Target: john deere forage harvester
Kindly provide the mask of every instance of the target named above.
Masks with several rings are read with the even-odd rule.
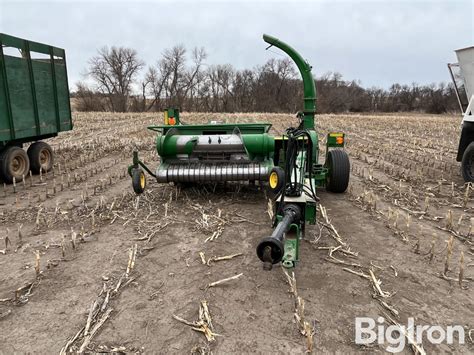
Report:
[[[298,127],[289,127],[283,137],[274,137],[269,134],[271,123],[229,124],[214,123],[194,125],[181,124],[178,109],[169,109],[165,111],[165,121],[163,125],[147,127],[151,130],[157,131],[156,148],[162,161],[154,174],[139,158],[138,152],[134,152],[133,163],[129,168],[133,188],[136,193],[142,193],[146,185],[144,170],[161,183],[198,183],[236,181],[260,181],[268,184],[268,188],[273,192],[275,209],[274,228],[272,235],[261,240],[257,247],[257,255],[263,261],[264,269],[271,269],[273,264],[281,262],[286,267],[294,267],[299,259],[299,241],[303,238],[306,223],[314,224],[316,220],[317,188],[325,187],[329,191],[339,193],[344,192],[348,186],[350,171],[349,159],[344,149],[344,133],[328,133],[324,165],[319,160],[319,144],[314,125],[314,118],[316,110],[316,91],[310,65],[289,45],[271,36],[263,35],[265,42],[282,50],[292,58],[301,73],[304,89],[304,109],[296,114],[300,122]]]

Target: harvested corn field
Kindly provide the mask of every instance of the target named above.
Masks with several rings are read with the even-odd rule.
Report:
[[[295,269],[287,271],[278,266],[264,272],[254,250],[260,239],[272,233],[269,200],[264,186],[234,183],[187,187],[150,181],[143,195],[134,195],[127,169],[136,148],[145,162],[155,168],[159,161],[154,146],[154,134],[144,128],[161,121],[161,114],[84,113],[74,115],[74,130],[50,140],[56,159],[52,172],[31,176],[14,185],[3,185],[0,200],[0,352],[128,352],[206,353],[269,352],[384,352],[385,345],[357,345],[354,339],[355,317],[383,317],[389,323],[406,324],[411,316],[416,324],[463,325],[466,343],[432,345],[429,341],[404,349],[417,353],[438,351],[473,353],[474,309],[471,301],[474,278],[474,187],[463,182],[455,159],[460,128],[458,117],[418,115],[316,115],[322,154],[327,132],[340,130],[346,133],[346,148],[351,160],[351,181],[347,193],[338,195],[319,190],[318,224],[308,227],[301,248],[301,261]],[[225,114],[182,113],[181,120],[189,124],[214,120],[273,123],[273,134],[283,134],[286,127],[298,125],[294,116],[279,114]]]

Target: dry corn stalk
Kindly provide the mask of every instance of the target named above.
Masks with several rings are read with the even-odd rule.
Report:
[[[212,234],[212,235],[205,239],[205,242],[212,241],[213,241],[219,237],[223,233],[224,229],[222,226],[218,226],[217,230],[215,230]]]
[[[35,268],[34,266],[36,276],[37,278],[39,277],[41,272],[40,269],[40,254],[39,250],[36,250],[35,253]]]
[[[5,242],[5,253],[8,249],[8,246],[12,244],[11,243],[9,236],[9,228],[7,228],[6,231],[6,236],[4,240]]]
[[[85,351],[91,340],[96,333],[109,317],[112,310],[113,309],[109,308],[103,313],[101,317],[94,326],[90,332],[90,334],[86,335],[83,343],[79,349],[78,353],[81,354]]]
[[[435,235],[433,235],[430,246],[429,257],[429,262],[431,263],[433,259],[435,254],[434,253],[436,243],[436,239]]]
[[[429,196],[426,196],[424,204],[424,212],[427,213],[429,208]]]
[[[269,216],[270,220],[273,220],[274,215],[273,206],[273,201],[270,199],[268,199],[267,210],[267,212]]]
[[[214,256],[208,259],[206,263],[209,267],[211,263],[212,262],[222,261],[225,260],[229,260],[238,256],[244,255],[241,253],[237,253],[233,254],[219,257]]]
[[[446,277],[448,270],[449,272],[449,264],[451,259],[452,253],[453,248],[454,236],[450,236],[449,240],[447,242],[447,252],[445,262],[444,271],[443,273]]]
[[[457,228],[456,228],[458,233],[460,233],[461,226],[464,216],[464,214],[461,214],[458,220],[457,224]]]
[[[230,277],[219,280],[208,284],[207,286],[208,288],[216,286],[230,281],[235,280],[242,276],[243,274],[244,273],[240,273],[240,274]]]
[[[419,343],[417,343],[416,339],[414,339],[410,333],[411,332],[407,332],[406,327],[402,327],[399,323],[394,320],[389,316],[385,314],[386,318],[394,325],[398,327],[400,331],[407,339],[415,355],[426,355],[426,353],[423,347],[423,344]]]
[[[128,278],[131,271],[133,270],[135,263],[137,252],[137,244],[134,244],[131,249],[130,247],[129,253],[129,256],[125,277]]]
[[[391,294],[388,292],[382,290],[380,286],[382,282],[381,281],[381,280],[376,278],[374,273],[373,273],[372,269],[369,269],[370,279],[371,282],[374,289],[378,295],[379,296],[383,298],[391,297]]]
[[[411,219],[411,215],[409,214],[407,214],[406,219],[406,231],[408,235],[410,231]]]
[[[287,279],[287,281],[290,287],[290,292],[293,296],[295,300],[295,306],[294,315],[296,323],[300,332],[306,339],[306,353],[312,353],[314,346],[314,341],[315,327],[308,322],[305,318],[304,311],[304,300],[298,294],[296,282],[296,277],[293,271],[291,277],[283,267],[282,269]]]
[[[466,185],[466,187],[463,199],[463,208],[466,208],[469,200],[470,195],[470,191],[473,187],[473,183],[469,182]]]
[[[23,242],[23,235],[22,230],[23,224],[19,224],[18,227],[18,243],[20,246]]]
[[[205,265],[207,264],[205,257],[205,253],[203,252],[199,252],[199,255],[201,259],[202,264]]]
[[[453,215],[451,210],[448,210],[446,219],[446,223],[445,228],[449,230],[451,230],[453,226]]]
[[[199,317],[197,321],[193,322],[188,321],[174,314],[172,315],[174,319],[189,326],[194,330],[203,333],[208,341],[211,342],[215,341],[215,336],[221,336],[215,332],[214,334],[214,329],[207,302],[206,300],[202,300],[200,303],[199,313]]]
[[[459,285],[462,289],[463,288],[463,284],[462,284],[464,276],[464,253],[462,250],[461,252],[459,264],[459,274],[458,279]]]

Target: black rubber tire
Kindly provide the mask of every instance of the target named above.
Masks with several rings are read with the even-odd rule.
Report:
[[[20,147],[13,146],[5,149],[0,155],[0,174],[3,181],[7,183],[12,183],[14,177],[16,182],[20,182],[24,179],[22,178],[27,176],[30,169],[30,165],[28,156],[26,152]]]
[[[333,149],[328,152],[326,166],[329,170],[328,174],[328,178],[326,186],[327,190],[334,193],[341,193],[345,192],[347,188],[349,183],[350,173],[350,163],[349,158],[347,154],[344,150],[340,149]]]
[[[474,142],[471,142],[464,151],[461,166],[462,175],[466,183],[467,182],[474,182]]]
[[[33,174],[39,174],[41,168],[43,172],[47,172],[51,170],[53,166],[54,162],[54,158],[52,148],[47,143],[39,141],[31,144],[27,151],[28,156],[30,161],[30,167]]]
[[[133,169],[132,172],[132,185],[133,189],[136,194],[140,194],[144,192],[146,185],[146,178],[144,173],[142,169],[138,168],[139,169]]]
[[[284,188],[285,178],[285,173],[283,169],[277,166],[274,166],[270,172],[268,180],[268,191],[275,195],[275,196],[279,194],[282,189]],[[272,188],[272,184],[271,181],[272,175],[275,175],[277,180],[275,185]]]

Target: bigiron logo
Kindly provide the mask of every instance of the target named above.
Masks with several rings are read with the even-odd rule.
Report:
[[[459,325],[452,325],[444,328],[439,325],[415,325],[414,318],[410,317],[406,325],[386,325],[384,317],[378,317],[376,322],[373,318],[365,317],[355,317],[355,340],[356,344],[371,344],[376,343],[380,345],[386,345],[386,351],[394,353],[401,352],[407,344],[421,344],[423,340],[433,344],[452,344],[455,342],[458,344],[465,344],[465,332],[463,326]]]

